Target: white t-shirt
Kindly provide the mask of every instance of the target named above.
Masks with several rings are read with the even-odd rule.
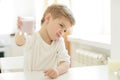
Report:
[[[65,61],[70,62],[70,56],[69,56],[64,44],[64,39],[62,38],[58,39],[60,40],[53,41],[51,45],[47,44],[41,37],[39,33],[40,32],[36,32],[30,37],[26,37],[26,41],[25,48],[24,53],[25,51],[24,55],[25,63],[24,62],[25,67],[25,71],[41,71],[51,68],[56,67],[59,62],[61,61]]]

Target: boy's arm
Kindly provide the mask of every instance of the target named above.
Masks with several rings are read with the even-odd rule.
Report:
[[[18,31],[15,35],[15,41],[16,45],[20,46],[24,45],[26,40],[25,41],[25,37],[23,33],[19,32]]]
[[[57,67],[48,69],[44,71],[46,77],[47,76],[51,78],[55,78],[64,73],[67,72],[68,68],[69,70],[70,64],[70,63],[63,61],[61,61],[58,65]]]
[[[65,61],[61,61],[58,65],[56,69],[58,70],[59,75],[63,74],[63,73],[67,72],[67,71],[69,68],[70,67],[70,63]]]

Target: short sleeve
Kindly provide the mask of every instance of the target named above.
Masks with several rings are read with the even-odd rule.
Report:
[[[70,63],[70,55],[69,57],[68,52],[65,46],[64,39],[62,37],[59,43],[58,52],[58,63],[62,61],[66,61],[66,62]]]

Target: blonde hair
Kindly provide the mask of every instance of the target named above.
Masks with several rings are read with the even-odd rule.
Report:
[[[46,14],[50,13],[54,19],[64,17],[68,19],[70,21],[71,25],[74,25],[75,24],[75,20],[70,9],[69,9],[64,5],[56,4],[52,4],[54,5],[49,6],[46,10],[44,14],[42,19],[41,20],[41,26],[44,22],[44,19],[46,15]]]

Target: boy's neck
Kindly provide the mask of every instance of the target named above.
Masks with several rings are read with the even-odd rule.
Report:
[[[39,32],[39,33],[42,38],[47,44],[51,44],[52,42],[52,41],[49,36],[46,30],[47,29],[43,29],[41,28]]]

